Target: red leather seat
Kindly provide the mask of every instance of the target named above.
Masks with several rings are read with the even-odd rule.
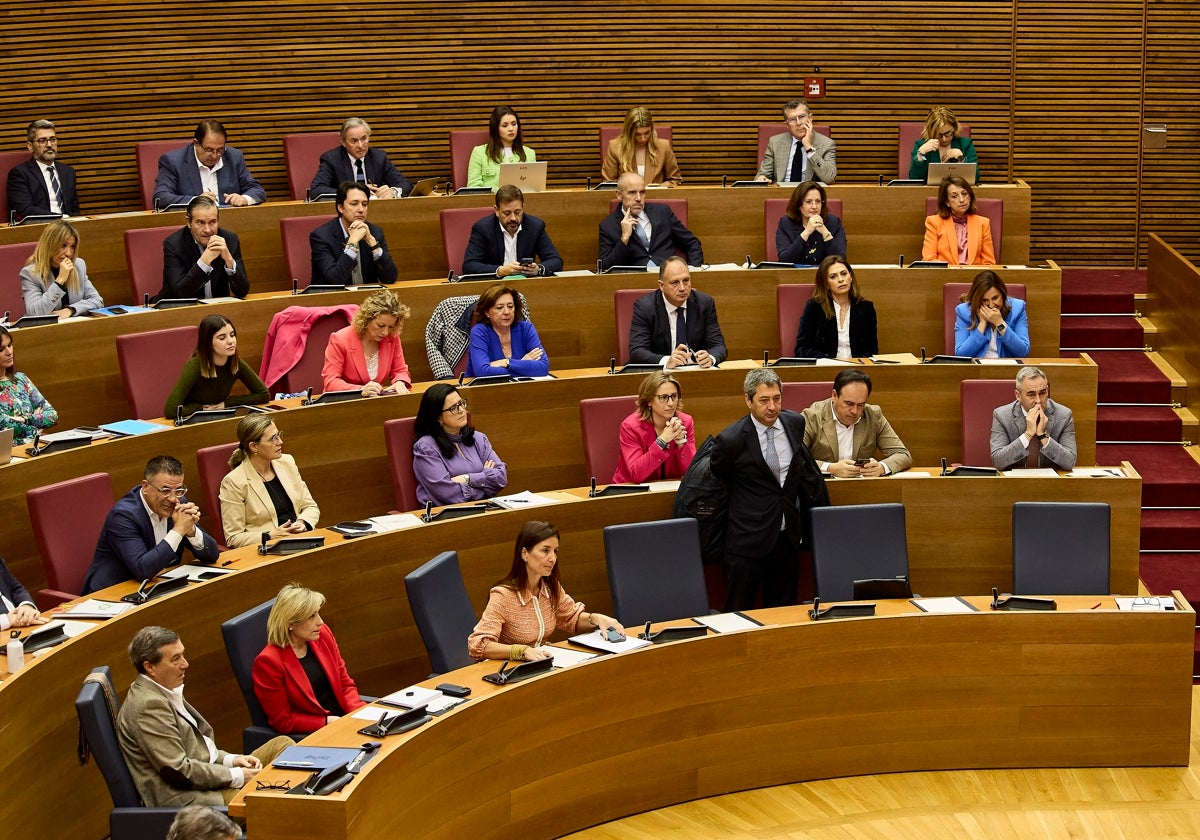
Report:
[[[991,198],[977,198],[976,203],[979,214],[989,219],[993,244],[994,256],[996,264],[1002,264],[1001,253],[1001,248],[1003,232],[1003,199]],[[926,198],[925,215],[929,216],[937,213],[937,198],[935,194]]]
[[[971,283],[945,283],[943,287],[944,335],[944,354],[955,354],[955,326],[956,320],[955,309],[962,301],[960,297],[970,291]],[[1006,283],[1009,297],[1027,301],[1025,284],[1017,283]]]
[[[327,131],[286,134],[282,138],[282,142],[289,186],[292,200],[301,201],[307,198],[307,190],[318,170],[320,157],[323,153],[339,146],[341,142],[339,131]]]
[[[0,246],[0,313],[9,312],[12,322],[26,314],[19,273],[35,250],[37,242],[33,241]]]
[[[226,548],[219,494],[220,483],[229,470],[228,461],[238,444],[234,442],[201,448],[195,452],[201,488],[202,511],[205,515],[205,527],[218,543],[220,550],[224,551]]]
[[[621,134],[624,125],[616,126],[603,126],[599,128],[599,151],[601,167],[604,161],[609,143]],[[673,131],[670,125],[655,123],[654,130],[660,140],[664,141],[673,146]]]
[[[170,234],[180,229],[176,226],[129,229],[124,232],[124,241],[134,305],[144,306],[146,296],[155,297],[162,291],[164,267],[163,242]]]
[[[479,207],[444,209],[440,211],[440,222],[444,252],[449,270],[457,274],[462,274],[465,251],[470,239],[471,227],[479,220],[495,213],[494,208],[490,206]]]
[[[414,511],[420,507],[416,494],[417,484],[413,468],[413,445],[415,441],[415,417],[406,417],[386,421],[383,426],[385,440],[397,502],[397,510],[404,512]]]
[[[611,483],[619,460],[619,431],[621,422],[637,408],[637,396],[618,396],[580,400],[579,405],[581,429],[585,457],[589,474],[602,484]]]
[[[815,284],[781,284],[776,287],[777,305],[777,319],[779,335],[779,356],[786,357],[793,356],[800,321],[803,311],[815,288]]]
[[[46,610],[79,597],[105,519],[114,502],[109,473],[94,473],[26,491],[27,503],[33,532],[41,556],[49,587],[38,592],[36,597],[39,609]]]
[[[140,141],[135,144],[135,151],[139,182],[144,208],[148,210],[154,210],[154,195],[159,159],[163,154],[177,149],[184,145],[184,141],[175,139],[169,140]]]
[[[800,412],[821,400],[827,399],[831,396],[833,389],[833,382],[782,382],[782,404],[784,409]]]
[[[629,336],[632,319],[633,308],[636,301],[653,289],[622,289],[614,291],[614,307],[617,342],[617,367],[622,366],[629,361],[630,352],[629,345]]]
[[[903,122],[898,124],[897,178],[907,179],[909,170],[913,146],[917,139],[922,136],[924,129],[924,122]],[[959,126],[960,134],[965,137],[970,137],[970,126],[960,122]]]
[[[310,233],[316,228],[335,217],[322,215],[318,216],[288,217],[280,219],[281,240],[287,269],[290,276],[297,281],[297,289],[307,288],[311,283],[312,273],[311,248],[309,238]]]
[[[152,419],[162,417],[165,403],[178,378],[183,367],[195,350],[198,336],[198,326],[185,326],[147,332],[116,336],[116,347],[123,385],[134,419]]]
[[[455,189],[467,186],[470,155],[475,147],[489,142],[489,131],[485,129],[472,129],[470,130],[451,130],[449,134],[453,187]]]
[[[31,152],[22,150],[20,151],[0,152],[0,187],[6,187],[9,171],[31,157]],[[8,224],[10,220],[10,209],[8,203],[7,188],[0,188],[0,224]]]
[[[765,253],[767,261],[778,261],[778,252],[776,238],[776,233],[780,218],[785,215],[789,199],[772,198],[763,201]],[[843,207],[841,198],[826,198],[826,214],[837,216],[841,221]]]
[[[1012,402],[1015,398],[1015,383],[1013,377],[996,380],[962,380],[960,390],[962,433],[962,464],[974,466],[991,466],[990,436],[993,411],[998,407]]]

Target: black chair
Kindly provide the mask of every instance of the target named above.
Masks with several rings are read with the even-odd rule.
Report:
[[[1046,595],[1105,595],[1110,593],[1110,507],[1107,503],[1017,502],[1012,507],[1013,594]]]
[[[679,518],[605,527],[603,532],[607,570],[616,619],[628,628],[649,621],[659,622],[704,615],[710,612],[703,568],[697,519]]]
[[[119,745],[114,717],[110,714],[104,692],[99,684],[85,681],[77,696],[75,706],[85,739],[104,777],[114,806],[110,814],[110,834],[113,840],[164,840],[177,812],[176,808],[148,808],[143,805]],[[93,669],[93,674],[101,673],[111,688],[111,671],[106,665]],[[119,704],[113,712],[119,711]]]
[[[854,596],[854,581],[903,577],[906,581],[909,575],[904,505],[899,503],[818,507],[812,510],[812,552],[814,571],[815,596],[824,602],[853,600]]]
[[[267,620],[275,599],[271,599],[222,623],[221,631],[234,674],[249,711],[252,725],[243,730],[243,753],[249,753],[281,734],[272,728],[254,692],[252,674],[254,660],[267,644]]]
[[[462,577],[457,551],[447,551],[441,553],[412,572],[405,576],[405,587],[414,618],[430,659],[434,675],[445,673],[474,663],[467,650],[467,640],[474,628],[477,620]]]

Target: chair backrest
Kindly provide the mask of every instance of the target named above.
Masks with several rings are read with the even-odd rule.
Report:
[[[135,152],[140,189],[145,210],[154,210],[154,192],[158,169],[159,158],[164,154],[179,148],[186,142],[178,139],[165,140],[141,141],[135,144]]]
[[[471,129],[469,130],[450,130],[449,135],[453,188],[457,189],[467,185],[469,160],[473,149],[477,146],[489,143],[489,131],[485,129]]]
[[[267,619],[275,600],[273,598],[222,623],[221,630],[234,675],[247,705],[252,724],[259,726],[269,726],[269,721],[254,692],[252,674],[254,660],[267,644]]]
[[[116,729],[116,722],[110,714],[104,691],[98,683],[84,682],[75,701],[75,707],[84,736],[104,778],[115,808],[141,807],[142,803],[120,747]],[[92,673],[101,673],[112,687],[111,671],[106,665],[92,669]],[[119,702],[115,711],[119,711]]]
[[[898,126],[897,171],[897,178],[904,179],[908,178],[911,157],[914,143],[917,139],[921,137],[924,129],[924,122],[900,122]],[[960,134],[965,137],[970,137],[970,126],[960,122]]]
[[[685,227],[688,225],[688,203],[686,199],[668,198],[659,198],[647,200],[647,204],[663,205],[671,209],[674,214]],[[610,202],[609,212],[611,213],[615,211],[620,203],[618,198],[613,198]]]
[[[760,123],[757,130],[758,142],[758,149],[756,161],[756,167],[762,160],[771,137],[787,132],[787,126],[777,121],[770,123]],[[832,138],[830,125],[813,124],[814,131],[827,137]]]
[[[607,571],[616,619],[628,628],[650,621],[666,621],[708,614],[709,607],[701,554],[698,520],[689,517],[610,526],[604,527],[604,542]]]
[[[610,142],[621,134],[624,125],[616,126],[600,126],[599,131],[599,158],[602,166]],[[659,139],[665,141],[673,146],[673,131],[671,125],[660,124],[656,122],[653,128]]]
[[[908,564],[904,505],[899,503],[816,507],[812,511],[812,549],[816,597],[824,601],[843,601],[853,599],[853,581],[858,580],[908,577]]]
[[[113,504],[113,495],[109,473],[100,472],[87,475],[28,490],[27,505],[36,543],[43,562],[49,589],[73,598],[82,592],[84,579],[106,517]],[[52,597],[47,600],[62,602],[61,597]],[[64,527],[64,517],[69,519],[70,527]]]
[[[20,272],[38,244],[34,241],[0,246],[0,314],[6,311],[10,313],[10,319],[14,321],[25,315],[25,308],[21,285]]]
[[[134,305],[143,306],[146,295],[156,296],[163,290],[164,268],[163,241],[171,234],[180,229],[177,225],[149,228],[131,229],[124,231],[124,243]]]
[[[318,169],[321,154],[340,145],[340,133],[336,131],[285,134],[282,138],[283,150],[292,201],[298,201],[307,199],[307,190]]]
[[[413,470],[413,445],[415,441],[415,417],[406,417],[385,421],[383,427],[385,440],[397,502],[397,510],[404,512],[416,510],[420,506],[416,494],[417,484]]]
[[[9,171],[31,157],[31,152],[24,150],[18,151],[0,152],[0,186],[6,186]],[[10,208],[8,202],[7,189],[0,189],[0,224],[8,224],[10,220]]]
[[[962,296],[968,293],[972,284],[967,283],[954,282],[943,284],[944,353],[954,354],[955,348],[955,328],[956,318],[955,309],[962,301]],[[1005,283],[1009,297],[1027,301],[1025,283]]]
[[[204,508],[208,516],[205,521],[207,529],[218,543],[221,550],[225,550],[225,539],[219,494],[220,483],[229,471],[228,461],[238,444],[234,442],[201,448],[195,452]]]
[[[614,309],[618,351],[617,356],[617,362],[618,366],[625,364],[629,359],[630,353],[629,342],[633,308],[637,300],[653,290],[649,289],[619,289],[614,292]]]
[[[782,405],[784,409],[800,412],[808,408],[816,402],[830,398],[833,390],[833,381],[826,382],[782,382]]]
[[[333,216],[315,216],[291,217],[280,219],[280,230],[286,268],[290,277],[297,281],[297,289],[305,289],[311,284],[312,274],[311,248],[309,238],[310,233],[316,228],[332,219]]]
[[[281,377],[273,387],[278,391],[286,393],[296,393],[312,386],[315,392],[323,391],[322,369],[324,364],[325,353],[331,334],[349,325],[349,321],[344,312],[337,311],[319,317],[312,325],[305,339],[304,348],[299,361]]]
[[[469,242],[472,226],[479,220],[495,213],[492,206],[477,207],[444,209],[440,211],[440,218],[443,248],[449,270],[457,274],[462,274],[465,251]]]
[[[621,422],[637,408],[637,396],[617,396],[613,397],[584,399],[579,402],[580,420],[585,458],[590,476],[595,477],[599,483],[611,483],[619,460],[619,431]]]
[[[1012,509],[1013,593],[1031,595],[1110,595],[1110,508],[1107,503],[1055,502],[1016,502]]]
[[[123,384],[133,417],[139,419],[161,418],[166,401],[182,369],[195,350],[198,334],[198,326],[183,326],[147,332],[116,336],[116,348]]]
[[[772,262],[778,260],[778,252],[776,234],[780,218],[785,215],[789,199],[776,199],[767,199],[763,202],[765,259]],[[838,198],[826,198],[826,210],[828,214],[842,218],[842,200]]]
[[[1015,394],[1014,379],[1007,378],[988,380],[962,380],[960,387],[962,434],[962,464],[977,466],[988,466],[992,464],[991,457],[990,436],[993,412],[997,407],[1011,403]]]
[[[467,649],[467,640],[476,623],[476,617],[463,580],[457,552],[446,550],[405,576],[405,587],[414,619],[430,658],[433,673],[442,674],[473,663]]]
[[[777,322],[779,342],[779,356],[793,356],[800,322],[803,311],[811,297],[815,288],[815,284],[781,284],[776,287],[777,307]]]
[[[995,198],[976,198],[976,205],[979,214],[988,218],[993,244],[994,257],[996,264],[1002,264],[1001,249],[1003,234],[1003,199]],[[925,215],[929,216],[937,213],[937,196],[926,196],[926,202]]]

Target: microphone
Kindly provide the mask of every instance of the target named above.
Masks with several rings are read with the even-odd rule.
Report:
[[[920,351],[921,359],[921,363],[926,363],[927,360],[926,355],[926,347],[921,345]]]
[[[261,555],[267,555],[267,546],[269,538],[269,533],[264,531],[261,535],[261,543],[258,549],[258,553]]]
[[[596,266],[596,274],[598,275],[603,274],[602,261],[601,259],[597,259]]]
[[[616,357],[610,357],[610,363],[609,374],[615,374],[616,362]]]
[[[595,497],[597,494],[596,488],[597,484],[597,480],[595,476],[590,476],[590,484],[589,497]]]
[[[591,180],[590,176],[587,176],[586,181],[586,190],[589,191],[591,190]]]
[[[465,373],[465,369],[459,374],[458,383],[458,387],[463,387],[464,383]]]
[[[944,476],[948,474],[947,460],[944,456],[940,459],[941,465],[941,472],[940,474]]]
[[[425,513],[422,517],[422,520],[428,523],[432,521],[432,510],[433,504],[432,500],[426,502],[425,509]]]
[[[1000,603],[998,588],[996,587],[991,587],[992,597],[992,607],[996,608]]]
[[[903,254],[899,254],[899,268],[903,269],[905,266],[905,258]]]
[[[143,295],[144,301],[144,305],[147,309],[151,307],[151,296],[147,293]]]
[[[723,174],[722,179],[722,188],[728,187],[727,186],[727,176]]]
[[[292,295],[298,295],[299,293],[298,278],[293,278],[292,283]]]
[[[174,425],[178,427],[184,424],[183,410],[182,405],[178,405],[176,411],[176,415]]]
[[[769,367],[769,350],[764,348],[763,363],[763,367]]]

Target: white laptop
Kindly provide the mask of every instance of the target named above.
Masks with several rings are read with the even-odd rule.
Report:
[[[537,192],[546,190],[547,170],[548,165],[546,161],[538,162],[506,163],[500,163],[498,181],[498,185],[512,184],[517,186],[524,192]]]
[[[926,183],[930,185],[940,185],[943,179],[949,176],[954,175],[961,177],[970,184],[976,184],[977,163],[960,162],[940,162],[928,164],[928,175]]]

